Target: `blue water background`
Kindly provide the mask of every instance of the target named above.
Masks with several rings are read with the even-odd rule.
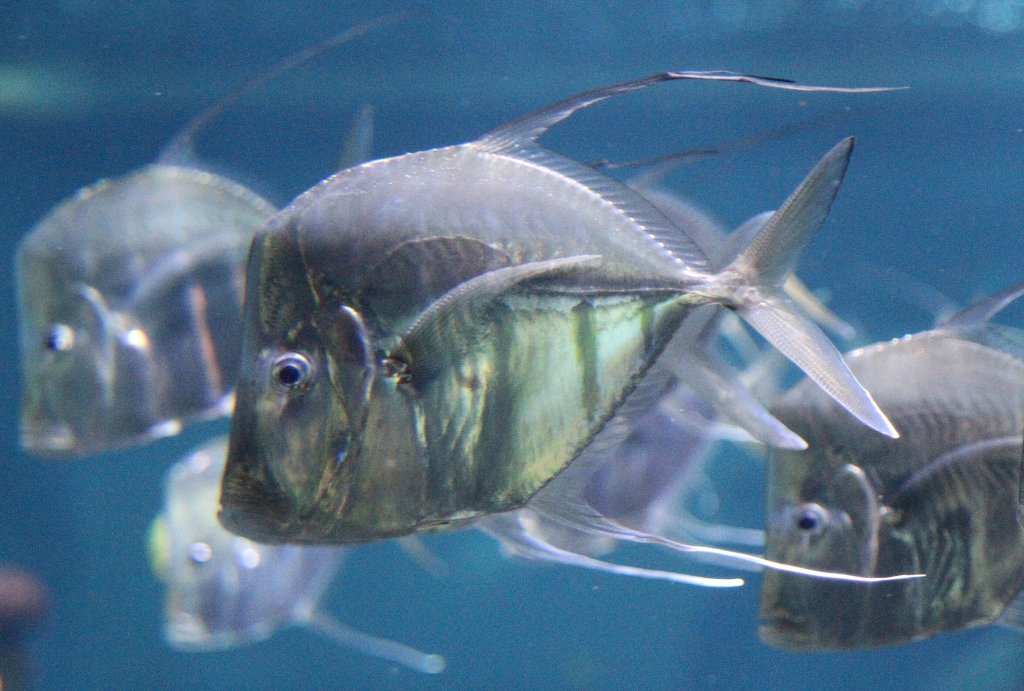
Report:
[[[426,540],[452,573],[435,579],[390,543],[353,550],[324,607],[352,625],[448,656],[449,669],[430,678],[344,650],[304,630],[285,630],[263,643],[219,654],[176,653],[161,641],[161,586],[148,570],[143,543],[149,522],[160,506],[163,473],[182,453],[225,426],[214,424],[140,450],[69,462],[46,462],[24,455],[17,444],[17,349],[12,269],[15,245],[50,207],[83,185],[149,163],[182,123],[261,67],[356,21],[406,3],[205,2],[0,2],[0,267],[0,350],[9,354],[0,412],[0,563],[16,563],[44,579],[53,592],[55,610],[31,641],[41,688],[309,689],[314,688],[517,688],[1016,689],[1024,687],[1024,635],[993,626],[887,650],[842,654],[795,655],[772,650],[757,639],[757,575],[741,590],[710,590],[506,561],[489,539],[473,531]],[[389,155],[468,140],[519,114],[587,88],[667,69],[728,69],[836,85],[909,85],[907,92],[856,96],[785,93],[732,84],[671,83],[599,105],[551,131],[544,144],[577,159],[628,158],[712,145],[789,123],[814,121],[806,131],[679,169],[669,183],[733,224],[781,202],[821,154],[845,135],[858,137],[849,173],[824,229],[800,265],[800,275],[812,286],[829,290],[832,307],[874,341],[929,327],[932,315],[900,296],[895,271],[910,273],[961,303],[1022,279],[1024,200],[1024,10],[1019,2],[839,0],[828,2],[472,2],[426,3],[422,12],[284,76],[213,123],[199,143],[201,157],[282,204],[333,171],[353,112],[364,101],[377,108],[375,155]],[[727,447],[712,466],[724,502],[719,518],[755,525],[762,509],[763,482],[756,462]],[[682,567],[678,557],[630,548],[620,558],[651,566]],[[1019,325],[1024,309],[1003,318]]]

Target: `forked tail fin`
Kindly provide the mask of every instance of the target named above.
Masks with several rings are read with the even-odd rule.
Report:
[[[864,424],[889,437],[898,438],[898,433],[870,395],[856,379],[835,347],[811,320],[802,315],[783,291],[783,285],[807,245],[826,218],[846,170],[854,141],[852,137],[842,141],[826,154],[794,192],[743,248],[699,291],[733,309],[775,347],[798,366],[827,393]]]

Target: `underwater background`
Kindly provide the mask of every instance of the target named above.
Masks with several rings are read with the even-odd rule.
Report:
[[[428,677],[355,653],[298,627],[258,644],[219,653],[176,653],[162,640],[162,585],[148,569],[145,532],[162,503],[163,474],[185,452],[227,427],[213,422],[143,448],[73,461],[44,461],[24,455],[18,445],[18,380],[13,258],[16,244],[53,205],[84,185],[146,165],[189,118],[273,61],[355,23],[395,9],[417,9],[407,21],[380,29],[275,80],[221,116],[200,136],[197,148],[202,163],[245,182],[280,206],[334,170],[353,114],[363,102],[375,107],[375,157],[467,141],[510,119],[581,90],[668,69],[724,69],[840,86],[910,86],[906,91],[864,95],[796,94],[728,83],[670,83],[596,106],[550,131],[544,146],[580,160],[628,159],[720,144],[782,126],[804,125],[759,145],[681,166],[667,183],[732,225],[779,204],[823,153],[845,135],[858,137],[850,168],[827,223],[799,266],[800,277],[829,296],[829,307],[861,329],[861,343],[929,328],[935,316],[912,295],[905,274],[934,287],[960,305],[1024,278],[1024,0],[880,0],[672,2],[289,2],[205,3],[177,0],[0,2],[0,304],[0,352],[8,353],[0,416],[0,564],[15,564],[43,579],[53,593],[53,611],[30,641],[39,688],[307,689],[312,688],[677,688],[851,689],[1024,688],[1024,633],[995,625],[881,651],[805,655],[772,650],[757,639],[757,574],[741,589],[704,589],[507,560],[491,539],[474,530],[424,540],[448,568],[447,576],[433,577],[392,543],[353,548],[323,607],[351,626],[447,656],[448,670]],[[764,483],[758,460],[726,444],[709,464],[719,500],[702,517],[756,527],[762,518]],[[627,548],[615,560],[683,571],[691,565],[653,548]],[[1003,323],[1022,326],[1024,307],[1002,314]]]

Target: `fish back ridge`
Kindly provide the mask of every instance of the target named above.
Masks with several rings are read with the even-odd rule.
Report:
[[[654,250],[679,266],[682,273],[707,272],[711,269],[708,257],[696,242],[678,228],[655,206],[640,194],[623,183],[589,167],[550,151],[538,145],[530,145],[507,151],[493,151],[501,155],[520,159],[549,169],[592,191],[605,202],[615,207],[633,222],[637,230],[637,239],[652,246]],[[472,146],[486,150],[479,141]]]

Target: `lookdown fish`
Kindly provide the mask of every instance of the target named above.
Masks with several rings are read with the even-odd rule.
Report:
[[[895,440],[848,422],[846,414],[807,380],[798,384],[772,407],[773,414],[809,442],[808,450],[770,452],[766,530],[766,557],[790,564],[871,576],[913,572],[927,574],[924,578],[869,585],[838,584],[771,571],[765,575],[760,598],[761,637],[772,646],[799,651],[864,648],[898,644],[989,622],[1024,623],[1019,597],[1024,586],[1024,535],[1019,510],[1024,419],[1024,331],[989,323],[992,316],[1024,292],[1021,285],[973,305],[933,330],[855,350],[845,357],[856,377],[869,388],[902,434]]]
[[[352,629],[320,609],[320,600],[339,569],[345,548],[283,545],[262,545],[232,534],[220,526],[216,517],[220,481],[227,449],[227,437],[214,439],[173,466],[167,473],[164,511],[154,522],[150,532],[150,557],[154,570],[166,582],[164,631],[167,641],[176,648],[193,651],[221,650],[266,639],[278,629],[290,625],[306,627],[346,647],[426,673],[442,672],[446,663],[441,655],[423,653],[401,644]]]
[[[824,220],[846,169],[853,139],[837,144],[746,245],[717,270],[697,245],[642,196],[597,171],[539,147],[538,136],[583,107],[664,81],[686,79],[737,81],[799,91],[849,91],[721,72],[671,72],[586,92],[504,125],[473,142],[375,161],[338,173],[304,194],[271,220],[254,241],[248,268],[242,358],[222,499],[221,521],[232,531],[263,541],[318,543],[361,542],[462,525],[484,515],[518,508],[573,463],[622,404],[695,306],[710,303],[731,307],[867,425],[893,436],[897,433],[819,329],[792,307],[780,288],[807,242]]]
[[[81,190],[47,214],[19,245],[16,261],[22,372],[21,444],[32,453],[48,456],[81,456],[176,434],[189,421],[228,414],[240,353],[239,335],[245,258],[254,233],[278,210],[241,184],[192,166],[191,144],[198,130],[239,98],[286,70],[396,17],[388,16],[353,28],[286,59],[246,83],[230,96],[199,115],[167,146],[157,162],[120,178],[102,181]]]

